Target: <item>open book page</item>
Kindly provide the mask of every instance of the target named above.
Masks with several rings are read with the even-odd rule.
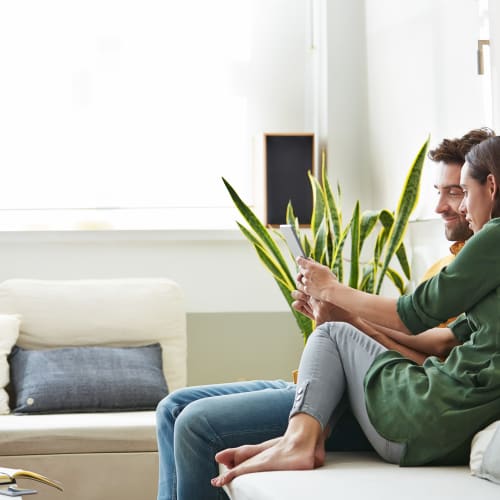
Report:
[[[16,481],[18,479],[31,479],[46,484],[63,491],[62,484],[57,481],[48,478],[42,475],[35,472],[19,469],[12,469],[0,467],[0,484],[8,483]]]

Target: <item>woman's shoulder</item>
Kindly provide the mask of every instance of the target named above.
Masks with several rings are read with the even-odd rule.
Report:
[[[470,248],[476,244],[480,244],[480,245],[492,240],[500,240],[500,218],[494,218],[487,222],[482,228],[482,229],[475,234],[468,240],[464,246],[464,249]]]
[[[454,260],[448,267],[453,272],[459,270],[463,272],[464,266],[468,269],[475,269],[479,266],[491,269],[491,266],[497,267],[500,260],[500,254],[498,251],[500,244],[500,218],[496,218],[487,222],[482,229],[472,236],[465,244],[462,250],[459,252]]]
[[[483,229],[491,230],[489,229],[491,229],[500,227],[500,217],[496,217],[488,221],[483,227]]]

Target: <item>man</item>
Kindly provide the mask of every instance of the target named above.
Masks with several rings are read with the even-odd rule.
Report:
[[[458,210],[463,197],[463,193],[460,184],[460,174],[467,152],[476,144],[496,134],[488,128],[471,130],[460,139],[446,139],[435,149],[429,152],[429,158],[433,161],[438,163],[438,173],[435,187],[439,196],[438,202],[435,211],[440,214],[444,222],[446,238],[450,241],[454,242],[450,248],[451,254],[435,263],[424,275],[423,280],[427,279],[437,273],[443,267],[449,263],[462,247],[464,242],[473,234],[464,216]]]
[[[218,474],[218,466],[212,457],[220,450],[239,446],[245,443],[259,443],[283,435],[288,423],[288,416],[295,397],[295,385],[284,381],[256,381],[187,388],[176,391],[160,402],[157,412],[157,426],[159,457],[159,487],[158,500],[215,499],[225,498],[223,491],[210,485],[210,479]],[[460,170],[471,147],[494,134],[489,129],[472,130],[462,138],[444,141],[428,155],[434,161],[438,162],[439,173],[436,187],[439,193],[439,200],[436,210],[444,220],[446,237],[452,241],[463,241],[470,236],[467,223],[458,210],[463,195],[459,186]],[[419,354],[422,360],[431,355],[445,355],[453,346],[448,338],[443,339],[442,352],[434,352],[427,347],[425,334],[413,337],[398,332],[382,331],[375,325],[368,324],[361,318],[351,318],[343,311],[330,305],[312,301],[296,290],[294,307],[299,311],[314,318],[317,323],[334,320],[361,322],[363,331],[372,332],[382,344],[405,355],[410,350]],[[346,411],[343,415],[335,415],[331,422],[334,431],[326,443],[327,450],[352,450],[371,449],[356,422]],[[234,458],[237,464],[255,452],[251,445],[238,450],[239,455]],[[454,250],[462,244],[452,246]],[[441,268],[434,267],[434,273]]]

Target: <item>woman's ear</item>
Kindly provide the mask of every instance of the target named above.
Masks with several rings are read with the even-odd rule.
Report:
[[[495,176],[493,174],[489,174],[486,180],[488,185],[488,187],[491,197],[492,200],[494,200],[498,197],[498,193],[499,187],[496,180]]]

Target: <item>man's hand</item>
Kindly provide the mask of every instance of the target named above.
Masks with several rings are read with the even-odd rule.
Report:
[[[311,298],[302,292],[296,290],[291,293],[293,299],[296,299],[292,303],[292,307],[299,312],[313,320],[315,320],[313,308],[309,301]]]
[[[292,297],[296,300],[291,304],[297,311],[307,316],[315,321],[317,326],[323,323],[331,321],[340,321],[352,323],[353,317],[345,310],[326,302],[315,299],[298,290],[292,291]]]

